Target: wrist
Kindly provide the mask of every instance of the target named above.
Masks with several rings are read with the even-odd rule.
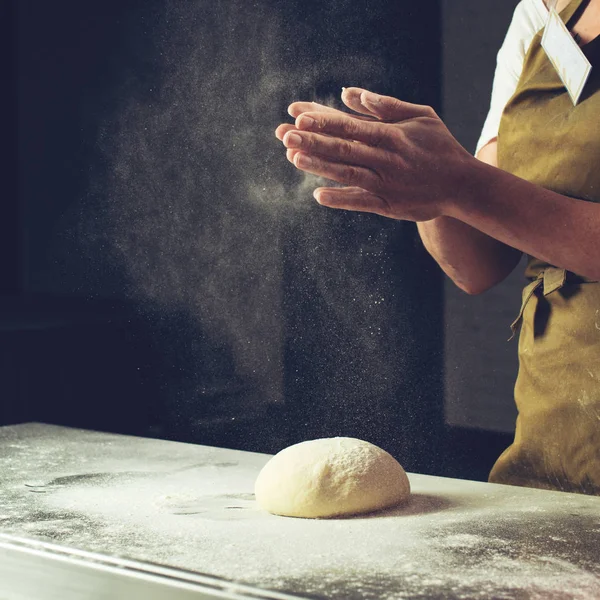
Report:
[[[469,154],[462,165],[455,170],[452,185],[453,193],[447,194],[442,210],[441,216],[452,217],[464,222],[468,222],[468,216],[476,209],[486,204],[494,185],[494,175],[497,174],[498,169],[478,160]]]

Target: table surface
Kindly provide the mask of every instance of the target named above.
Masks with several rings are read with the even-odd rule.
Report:
[[[439,598],[449,599],[506,598],[600,598],[600,498],[412,474],[408,474],[414,494],[405,506],[371,515],[343,519],[313,520],[278,517],[259,510],[254,502],[253,484],[268,455],[65,428],[34,423],[0,428],[0,532],[49,540],[64,546],[172,566],[252,585],[317,598],[381,600]]]

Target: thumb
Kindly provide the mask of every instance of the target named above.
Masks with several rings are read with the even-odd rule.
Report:
[[[380,95],[367,90],[363,90],[360,95],[360,101],[368,110],[382,120],[391,121],[401,121],[421,117],[432,117],[436,115],[431,107],[402,101],[392,97]]]

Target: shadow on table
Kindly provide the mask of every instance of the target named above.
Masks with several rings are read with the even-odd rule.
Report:
[[[421,494],[417,493],[411,495],[407,501],[395,507],[367,514],[345,517],[347,518],[362,519],[366,519],[409,516],[420,515],[439,512],[457,507],[458,504],[444,497],[428,494]]]

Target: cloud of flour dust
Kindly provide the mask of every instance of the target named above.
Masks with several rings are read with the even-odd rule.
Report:
[[[264,2],[170,1],[165,3],[155,31],[156,54],[155,75],[147,81],[133,82],[116,115],[104,128],[100,142],[107,162],[107,175],[101,186],[106,230],[103,243],[124,268],[130,296],[164,310],[184,314],[193,326],[179,333],[183,338],[202,334],[218,341],[231,355],[237,378],[258,382],[263,403],[282,402],[284,368],[284,351],[291,338],[300,339],[312,329],[340,350],[328,368],[328,388],[337,390],[341,414],[361,395],[377,399],[390,396],[398,377],[398,363],[388,359],[395,334],[389,326],[389,276],[394,266],[386,253],[396,234],[394,226],[370,215],[330,212],[313,202],[311,192],[319,183],[314,177],[298,175],[285,159],[283,149],[273,135],[275,127],[286,118],[285,106],[295,99],[330,100],[319,83],[372,86],[383,76],[383,67],[366,54],[295,61],[285,17]],[[310,306],[296,322],[285,313],[291,297],[296,304]],[[205,358],[197,351],[198,365]]]

